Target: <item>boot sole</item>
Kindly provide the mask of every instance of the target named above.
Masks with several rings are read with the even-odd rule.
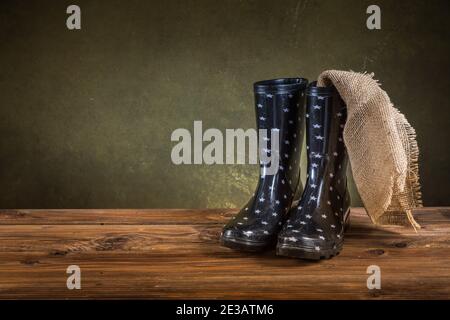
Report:
[[[285,245],[277,246],[276,251],[276,255],[283,256],[295,258],[309,260],[314,260],[329,259],[333,257],[338,255],[342,249],[342,242],[334,250],[333,248],[329,249],[322,249],[318,251],[311,247],[289,246]]]
[[[222,246],[239,251],[248,252],[259,252],[266,251],[274,247],[275,245],[275,239],[268,243],[266,242],[262,242],[246,241],[241,239],[229,238],[221,236],[221,246]]]
[[[314,260],[329,259],[333,257],[338,255],[342,249],[343,245],[343,241],[337,243],[335,248],[320,249],[318,252],[315,248],[307,246],[291,246],[283,244],[284,245],[277,245],[276,250],[276,255],[283,256],[308,260]],[[345,214],[345,222],[344,231],[347,230],[350,224],[350,209],[348,209]]]

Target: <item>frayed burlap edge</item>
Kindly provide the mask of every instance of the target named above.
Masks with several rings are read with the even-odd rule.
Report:
[[[403,126],[406,134],[408,143],[404,145],[406,153],[408,157],[408,163],[407,182],[405,186],[405,190],[406,196],[399,195],[399,199],[402,199],[401,208],[390,208],[390,206],[384,209],[386,211],[373,222],[382,225],[411,225],[416,231],[421,228],[414,218],[412,211],[412,208],[419,208],[423,206],[422,200],[421,187],[419,180],[419,148],[417,143],[415,130],[409,123],[404,115],[397,109],[392,106],[395,110],[397,118],[397,124]],[[369,75],[373,77],[373,73]]]

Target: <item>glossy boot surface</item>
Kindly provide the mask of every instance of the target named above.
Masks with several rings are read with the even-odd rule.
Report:
[[[350,200],[347,188],[346,170],[348,159],[342,135],[346,117],[346,107],[334,87],[316,87],[314,82],[307,88],[306,119],[306,133],[308,164],[307,180],[303,194],[298,206],[291,209],[288,218],[279,234],[277,248],[278,255],[309,259],[329,258],[338,254],[342,247],[345,224],[348,217]]]
[[[303,138],[301,125],[304,114],[304,103],[307,80],[300,78],[289,78],[261,81],[254,84],[255,104],[258,129],[267,129],[267,137],[263,138],[266,147],[261,147],[261,141],[259,141],[259,152],[272,156],[276,149],[272,142],[271,130],[278,130],[279,138],[279,167],[275,174],[267,174],[269,164],[260,163],[260,178],[255,192],[253,196],[234,218],[230,220],[223,230],[221,237],[222,245],[235,249],[246,251],[261,251],[275,246],[278,232],[291,206],[296,190],[301,192],[300,179],[300,159],[301,145]]]

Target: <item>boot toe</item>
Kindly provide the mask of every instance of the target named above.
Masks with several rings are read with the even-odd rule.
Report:
[[[342,243],[337,243],[336,241],[327,239],[321,235],[301,233],[302,232],[295,233],[291,231],[285,232],[279,235],[277,246],[277,255],[293,257],[304,259],[317,260],[324,258],[329,258],[338,254],[342,247]]]
[[[262,250],[266,248],[270,245],[274,243],[273,239],[273,235],[264,232],[260,230],[249,230],[233,227],[224,229],[221,236],[221,242],[223,246],[235,249],[246,251],[258,251]]]
[[[299,236],[298,234],[288,233],[287,234],[281,235],[278,238],[278,245],[281,246],[287,246],[312,249],[323,244],[323,241],[319,238],[303,235]]]
[[[265,231],[259,230],[241,229],[239,228],[233,227],[231,228],[225,229],[222,234],[222,238],[230,239],[234,239],[239,241],[254,242],[267,242],[272,236],[268,233],[263,232]]]

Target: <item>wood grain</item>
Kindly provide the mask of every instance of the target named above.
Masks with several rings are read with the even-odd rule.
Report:
[[[336,258],[319,262],[311,262],[274,256],[273,250],[262,255],[238,253],[222,247],[218,243],[221,226],[237,211],[233,209],[177,210],[144,210],[140,209],[90,210],[0,210],[0,299],[28,298],[48,299],[53,298],[134,298],[265,299],[450,299],[450,208],[424,208],[414,213],[423,228],[416,234],[413,229],[401,227],[379,227],[371,224],[363,209],[353,208],[351,214],[351,224],[342,253]],[[68,290],[66,286],[66,268],[73,264],[80,266],[82,273],[82,290]],[[368,290],[366,286],[368,265],[379,265],[382,273],[382,290]]]

